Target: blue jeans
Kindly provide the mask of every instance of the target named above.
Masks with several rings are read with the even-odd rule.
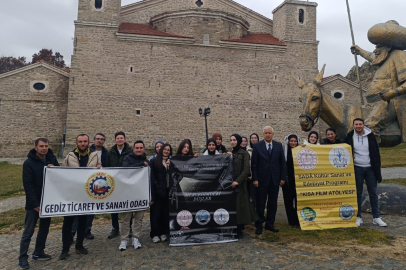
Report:
[[[24,232],[23,232],[20,244],[20,253],[19,260],[20,262],[29,260],[27,255],[32,236],[34,232],[36,224],[39,218],[39,213],[34,210],[26,210],[25,223]],[[33,254],[44,254],[45,245],[49,230],[51,218],[40,218],[39,226],[39,230],[37,235],[35,248]]]
[[[378,200],[377,181],[374,174],[372,167],[362,167],[354,166],[356,182],[357,195],[358,211],[357,217],[361,217],[362,196],[363,192],[363,184],[365,179],[370,200],[372,210],[373,218],[378,218],[380,217]]]
[[[90,232],[92,228],[92,223],[94,219],[95,215],[87,215],[87,219],[86,230],[88,232]],[[78,225],[78,220],[77,216],[74,220],[73,224],[72,225],[72,229],[71,233],[74,234],[76,233]]]

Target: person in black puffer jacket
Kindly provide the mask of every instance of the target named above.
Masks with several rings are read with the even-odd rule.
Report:
[[[170,144],[164,144],[161,148],[158,154],[151,162],[151,183],[153,194],[153,203],[151,207],[150,221],[151,225],[151,229],[150,236],[154,243],[167,240],[167,234],[169,234],[169,202],[168,204],[169,182],[170,182],[168,173],[170,164],[169,160],[172,153],[172,148]]]
[[[59,166],[59,164],[51,149],[49,149],[49,141],[45,138],[40,138],[35,141],[35,146],[27,155],[28,159],[23,163],[23,184],[26,195],[26,200],[25,211],[26,209],[25,225],[20,244],[20,248],[19,265],[21,269],[28,269],[29,267],[27,254],[32,236],[39,217],[40,205],[43,186],[43,182],[44,166]],[[36,260],[47,260],[51,259],[51,256],[44,253],[45,245],[49,229],[51,218],[40,218],[39,229],[36,241],[35,249],[31,259]]]

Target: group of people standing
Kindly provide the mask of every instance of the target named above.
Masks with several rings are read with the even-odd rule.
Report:
[[[236,198],[237,216],[237,237],[241,237],[245,225],[255,222],[256,234],[262,234],[263,229],[275,232],[280,231],[274,226],[279,189],[281,186],[289,225],[298,226],[296,190],[292,148],[309,144],[319,144],[319,134],[312,130],[302,144],[300,137],[295,134],[290,134],[285,137],[285,147],[279,142],[273,140],[274,132],[272,126],[264,126],[262,141],[256,133],[251,134],[249,138],[234,134],[230,136],[230,152],[223,144],[223,136],[217,132],[208,140],[202,155],[229,155],[233,157],[233,179],[232,188],[238,189]],[[90,146],[88,134],[79,134],[76,139],[76,148],[69,153],[64,160],[63,167],[134,167],[147,166],[151,167],[150,237],[153,243],[168,241],[169,227],[169,205],[168,201],[170,160],[173,154],[173,147],[159,139],[155,144],[155,153],[147,160],[144,141],[137,140],[132,147],[127,143],[125,133],[121,131],[115,134],[115,145],[108,151],[104,146],[106,136],[98,132],[94,137],[94,144]],[[358,204],[358,212],[356,224],[360,226],[362,222],[361,213],[361,202],[364,178],[367,185],[373,213],[373,223],[382,226],[386,226],[379,216],[377,189],[377,182],[381,182],[379,148],[375,138],[361,119],[357,118],[354,122],[354,130],[349,133],[344,141],[352,146],[354,159]],[[28,270],[28,248],[39,216],[44,166],[59,166],[46,138],[40,138],[35,141],[35,147],[29,152],[28,157],[23,166],[23,182],[26,195],[26,222],[20,245],[19,268]],[[95,237],[91,232],[94,215],[80,215],[76,216],[65,216],[62,231],[62,251],[59,257],[62,261],[68,257],[70,248],[76,234],[75,252],[81,254],[89,253],[83,245],[84,238],[91,240]],[[145,211],[123,213],[120,230],[118,214],[111,214],[112,229],[107,238],[111,239],[121,235],[119,250],[125,250],[129,243],[136,249],[142,247],[139,239],[142,227],[142,221]],[[49,230],[50,218],[40,218],[39,230],[34,251],[32,255],[32,260],[47,260],[52,257],[44,252],[46,240]],[[175,156],[200,156],[193,152],[192,142],[186,138],[178,146]],[[334,129],[330,128],[326,131],[327,138],[320,143],[333,144],[342,143]],[[265,218],[265,207],[268,213]]]

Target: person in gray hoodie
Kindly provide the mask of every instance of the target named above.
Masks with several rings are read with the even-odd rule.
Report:
[[[356,220],[356,225],[359,226],[363,223],[361,212],[363,187],[364,179],[366,183],[373,215],[373,224],[377,225],[381,227],[386,227],[387,225],[380,217],[379,209],[377,183],[382,182],[381,167],[381,161],[378,143],[370,129],[364,126],[364,120],[360,118],[355,118],[353,121],[354,130],[350,131],[347,135],[344,142],[352,146],[357,193],[358,212]]]

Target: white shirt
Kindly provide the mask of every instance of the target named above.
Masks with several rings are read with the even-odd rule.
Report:
[[[269,143],[271,146],[271,151],[273,148],[272,140],[270,143],[266,142],[265,140],[266,145],[266,149],[269,150]]]
[[[102,151],[100,150],[101,151],[96,150],[97,154],[99,157],[100,159],[102,155]]]
[[[122,150],[118,150],[118,151],[120,154],[120,156],[123,150],[121,149]]]

